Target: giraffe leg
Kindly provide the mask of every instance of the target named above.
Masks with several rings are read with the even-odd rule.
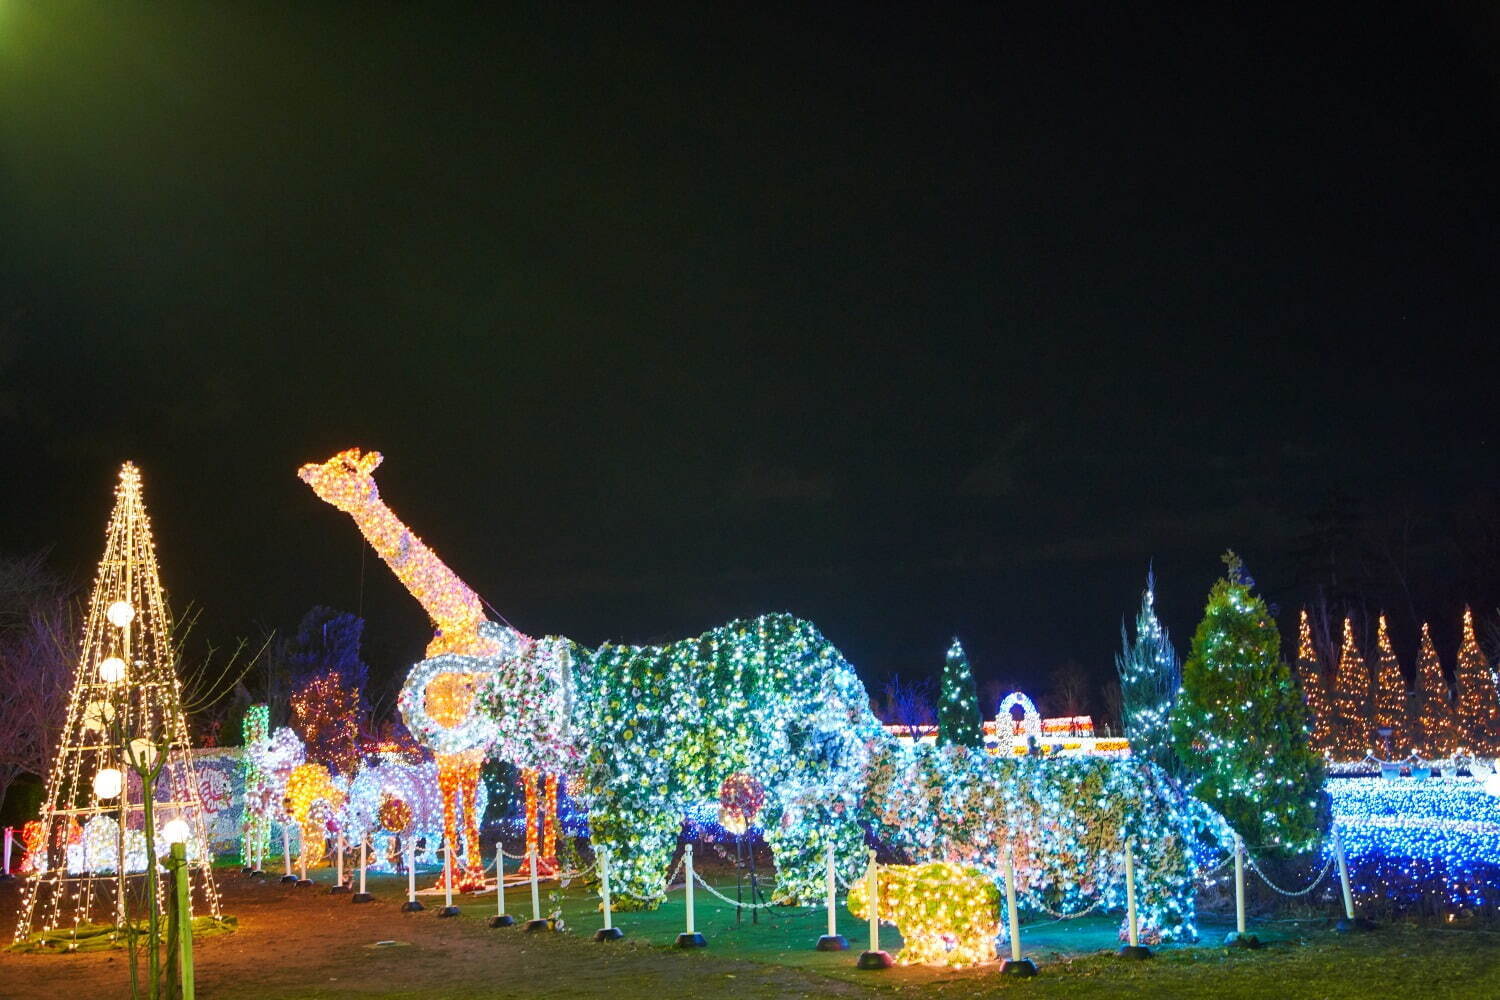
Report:
[[[523,864],[523,871],[529,871],[532,858],[536,856],[539,849],[537,825],[537,796],[538,772],[532,769],[523,769],[522,778],[526,816],[525,826],[526,836],[525,850],[526,858]]]
[[[557,820],[558,776],[547,774],[545,786],[545,803],[541,819],[543,824],[541,856],[551,867],[554,871],[558,869],[557,854]]]

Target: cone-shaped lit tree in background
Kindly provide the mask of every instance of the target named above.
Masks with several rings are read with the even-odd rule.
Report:
[[[1389,638],[1385,615],[1380,615],[1377,636],[1377,660],[1375,671],[1374,725],[1377,750],[1385,758],[1404,757],[1412,751],[1408,718],[1408,703],[1406,683]],[[1382,736],[1381,730],[1388,730],[1388,734]]]
[[[1309,746],[1306,708],[1280,653],[1280,634],[1262,600],[1250,592],[1253,584],[1232,551],[1224,556],[1229,571],[1211,590],[1204,619],[1198,627],[1182,671],[1183,685],[1171,717],[1173,744],[1201,800],[1217,809],[1253,851],[1272,855],[1296,854],[1315,847],[1330,820],[1322,760]]]
[[[1333,757],[1342,760],[1362,760],[1372,749],[1371,728],[1370,673],[1355,641],[1352,622],[1346,617],[1344,621],[1343,640],[1335,675],[1331,699],[1331,718],[1330,723]]]
[[[1462,641],[1458,654],[1455,669],[1459,738],[1463,748],[1474,754],[1488,756],[1500,753],[1500,703],[1493,674],[1476,640],[1472,611],[1465,606]]]
[[[1448,757],[1454,752],[1458,740],[1448,685],[1443,675],[1441,665],[1431,637],[1429,625],[1423,623],[1416,680],[1415,734],[1414,739],[1416,752],[1425,759],[1438,759]]]
[[[955,744],[978,748],[983,747],[983,726],[976,685],[960,641],[955,637],[948,651],[942,673],[938,709],[938,743],[943,744]]]
[[[160,857],[174,840],[187,843],[190,863],[186,871],[197,907],[218,917],[219,908],[176,673],[170,625],[137,467],[127,462],[121,469],[103,557],[97,570],[57,755],[48,776],[40,819],[45,849],[23,891],[15,938],[19,942],[37,935],[63,944],[86,925],[120,926],[166,910],[166,879],[148,878],[146,858],[148,841]],[[152,802],[146,802],[131,769],[146,758],[160,764]]]
[[[1115,658],[1120,685],[1122,724],[1131,745],[1131,756],[1152,761],[1172,775],[1180,775],[1181,764],[1172,747],[1169,717],[1181,684],[1181,670],[1176,654],[1154,609],[1154,574],[1148,574],[1147,586],[1143,593],[1135,624],[1135,637],[1132,641],[1123,622],[1121,627],[1122,651]]]
[[[1325,753],[1331,749],[1330,714],[1326,684],[1313,642],[1310,622],[1307,610],[1302,608],[1299,618],[1299,644],[1296,665],[1296,675],[1309,715],[1311,727],[1310,744],[1316,752]]]

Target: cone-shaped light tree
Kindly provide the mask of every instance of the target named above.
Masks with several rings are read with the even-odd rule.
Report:
[[[1329,813],[1322,760],[1309,746],[1306,708],[1280,653],[1280,632],[1233,552],[1225,554],[1228,573],[1214,585],[1183,669],[1182,689],[1171,717],[1173,744],[1192,781],[1195,795],[1218,810],[1253,851],[1274,856],[1300,853],[1314,848],[1327,828]]]
[[[15,937],[19,943],[36,935],[67,947],[67,940],[88,925],[139,926],[143,914],[153,923],[167,910],[166,883],[147,854],[165,855],[172,841],[187,844],[189,865],[184,869],[197,909],[218,917],[219,905],[179,687],[169,620],[138,468],[127,462],[120,472],[103,555],[94,582],[57,755],[48,774],[40,819],[45,849],[23,891]]]
[[[1415,742],[1416,752],[1425,759],[1438,759],[1450,756],[1456,748],[1457,733],[1449,689],[1428,626],[1425,622],[1422,627],[1416,679]]]
[[[942,673],[938,709],[938,744],[955,744],[978,748],[983,747],[983,726],[976,685],[965,653],[959,641],[956,637],[947,652],[945,663]]]
[[[1307,610],[1303,607],[1299,616],[1299,643],[1296,664],[1296,675],[1309,715],[1311,727],[1310,744],[1315,751],[1324,753],[1331,749],[1329,705],[1325,679],[1313,641],[1311,627]]]
[[[1361,760],[1372,750],[1371,732],[1370,673],[1357,645],[1351,620],[1346,617],[1344,621],[1342,645],[1334,679],[1331,720],[1332,751],[1335,758],[1343,760]]]
[[[1461,745],[1472,754],[1492,756],[1500,752],[1500,703],[1494,677],[1476,639],[1472,611],[1466,606],[1464,611],[1462,640],[1455,667],[1457,698],[1457,720]]]
[[[1389,638],[1386,618],[1382,614],[1379,619],[1377,637],[1377,661],[1375,669],[1375,692],[1374,719],[1377,748],[1384,758],[1403,757],[1411,752],[1411,744],[1406,683]]]
[[[1132,640],[1123,621],[1121,627],[1122,650],[1115,658],[1120,683],[1122,723],[1131,745],[1132,756],[1152,761],[1174,776],[1181,776],[1181,763],[1172,746],[1169,719],[1181,685],[1181,668],[1170,640],[1154,609],[1154,574],[1148,574],[1147,587],[1143,591]]]

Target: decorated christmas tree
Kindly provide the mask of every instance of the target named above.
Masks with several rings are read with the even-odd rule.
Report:
[[[959,641],[956,637],[948,649],[941,677],[938,709],[938,744],[955,744],[978,748],[983,747],[983,726],[976,685],[965,653]]]
[[[1332,695],[1330,724],[1333,756],[1341,760],[1361,760],[1372,750],[1370,688],[1370,673],[1355,641],[1352,621],[1346,617],[1344,621],[1342,646],[1336,670]]]
[[[1304,607],[1299,615],[1299,643],[1296,664],[1296,674],[1309,714],[1311,726],[1310,744],[1315,751],[1323,753],[1331,749],[1330,714],[1325,679],[1313,642],[1308,613]]]
[[[1377,638],[1378,657],[1375,672],[1375,699],[1374,714],[1376,739],[1380,741],[1377,747],[1383,757],[1389,758],[1404,757],[1411,751],[1411,736],[1409,724],[1407,691],[1404,677],[1392,647],[1388,633],[1386,619],[1383,614],[1379,619]]]
[[[1181,682],[1181,670],[1176,654],[1154,609],[1154,575],[1148,574],[1147,586],[1143,593],[1135,624],[1135,637],[1132,641],[1123,622],[1121,628],[1122,650],[1115,658],[1120,683],[1122,722],[1133,756],[1152,761],[1172,775],[1180,775],[1181,765],[1172,747],[1169,719]]]
[[[1329,821],[1323,762],[1309,746],[1306,708],[1280,653],[1280,634],[1262,600],[1250,592],[1253,584],[1236,555],[1226,552],[1227,575],[1215,583],[1183,669],[1182,689],[1171,717],[1173,744],[1191,779],[1196,796],[1219,811],[1252,851],[1280,856],[1304,852],[1317,845]]]
[[[1500,703],[1493,674],[1476,639],[1472,611],[1465,606],[1463,622],[1463,634],[1455,668],[1457,700],[1457,721],[1461,746],[1472,754],[1487,756],[1500,755]]]
[[[183,870],[199,912],[219,916],[219,906],[174,661],[170,622],[157,567],[155,549],[137,467],[127,462],[121,469],[103,557],[97,570],[57,755],[47,779],[40,818],[42,853],[25,887],[15,937],[71,948],[88,933],[119,935],[126,926],[156,925],[167,908],[166,881],[148,855],[164,856],[173,841],[186,844],[189,864]]]
[[[1416,680],[1415,742],[1416,752],[1425,759],[1446,758],[1456,750],[1457,733],[1449,689],[1428,626],[1425,622],[1422,628]]]

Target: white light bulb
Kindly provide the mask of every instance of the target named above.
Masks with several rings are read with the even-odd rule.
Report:
[[[107,608],[106,615],[109,621],[117,627],[123,628],[131,622],[135,615],[135,610],[127,601],[116,601]]]
[[[122,658],[112,656],[100,661],[98,668],[98,673],[101,680],[106,683],[116,683],[123,679],[126,671],[126,665]]]
[[[161,831],[162,836],[167,844],[180,843],[186,844],[190,836],[190,829],[188,824],[183,820],[179,818],[172,820],[165,824]]]
[[[96,796],[102,800],[112,799],[118,796],[122,788],[123,776],[120,770],[113,768],[103,768],[96,773],[93,780],[93,789]]]

